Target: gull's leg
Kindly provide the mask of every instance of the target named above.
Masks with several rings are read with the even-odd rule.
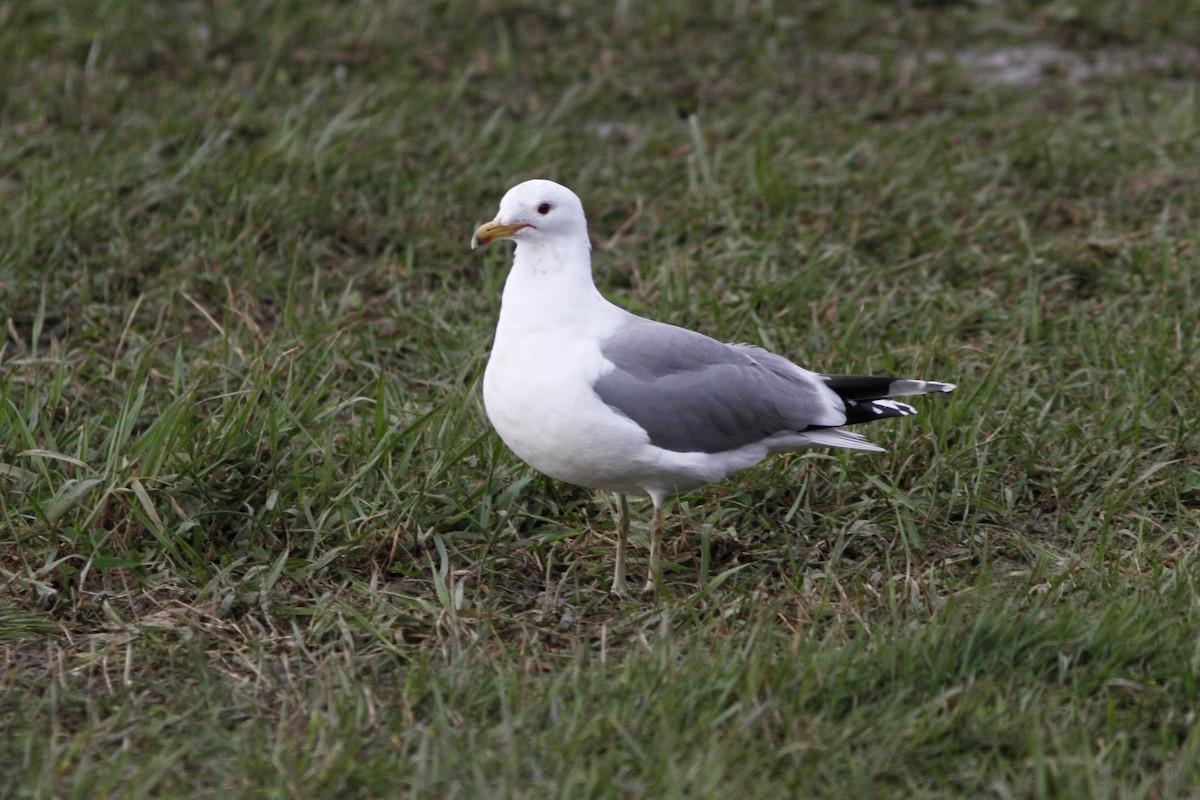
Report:
[[[664,522],[664,498],[652,495],[654,510],[650,531],[651,536],[648,577],[642,592],[648,594],[654,591],[655,585],[661,583],[661,556]]]
[[[616,496],[618,504],[618,533],[615,570],[611,591],[615,594],[626,595],[628,591],[625,577],[627,544],[629,528],[629,514],[626,495],[617,493]]]

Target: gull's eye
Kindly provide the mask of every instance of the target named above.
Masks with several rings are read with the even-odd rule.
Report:
[[[536,210],[539,215],[546,215],[550,211],[552,207],[550,203],[544,202],[538,206]]]

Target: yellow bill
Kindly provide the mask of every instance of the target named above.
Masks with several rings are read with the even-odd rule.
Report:
[[[495,221],[491,221],[478,227],[471,240],[471,248],[475,249],[479,245],[485,246],[496,240],[509,238],[520,229],[533,226],[526,224],[505,225]]]

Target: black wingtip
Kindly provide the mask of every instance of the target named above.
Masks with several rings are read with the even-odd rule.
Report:
[[[846,401],[855,400],[877,400],[933,393],[944,393],[951,392],[957,387],[953,384],[934,381],[899,379],[884,377],[845,375],[823,375],[830,388]]]
[[[908,404],[888,399],[879,399],[875,400],[846,400],[845,404],[847,420],[845,424],[849,425],[889,418],[911,416],[916,414],[917,410]]]

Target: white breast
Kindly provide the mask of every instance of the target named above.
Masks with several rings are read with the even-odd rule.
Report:
[[[648,436],[638,425],[606,406],[590,388],[597,377],[612,366],[601,356],[597,338],[548,329],[511,338],[499,333],[484,376],[483,393],[487,415],[504,442],[524,461],[547,475],[563,481],[596,488],[611,488],[624,483],[630,470],[637,471],[637,455],[648,448]]]

